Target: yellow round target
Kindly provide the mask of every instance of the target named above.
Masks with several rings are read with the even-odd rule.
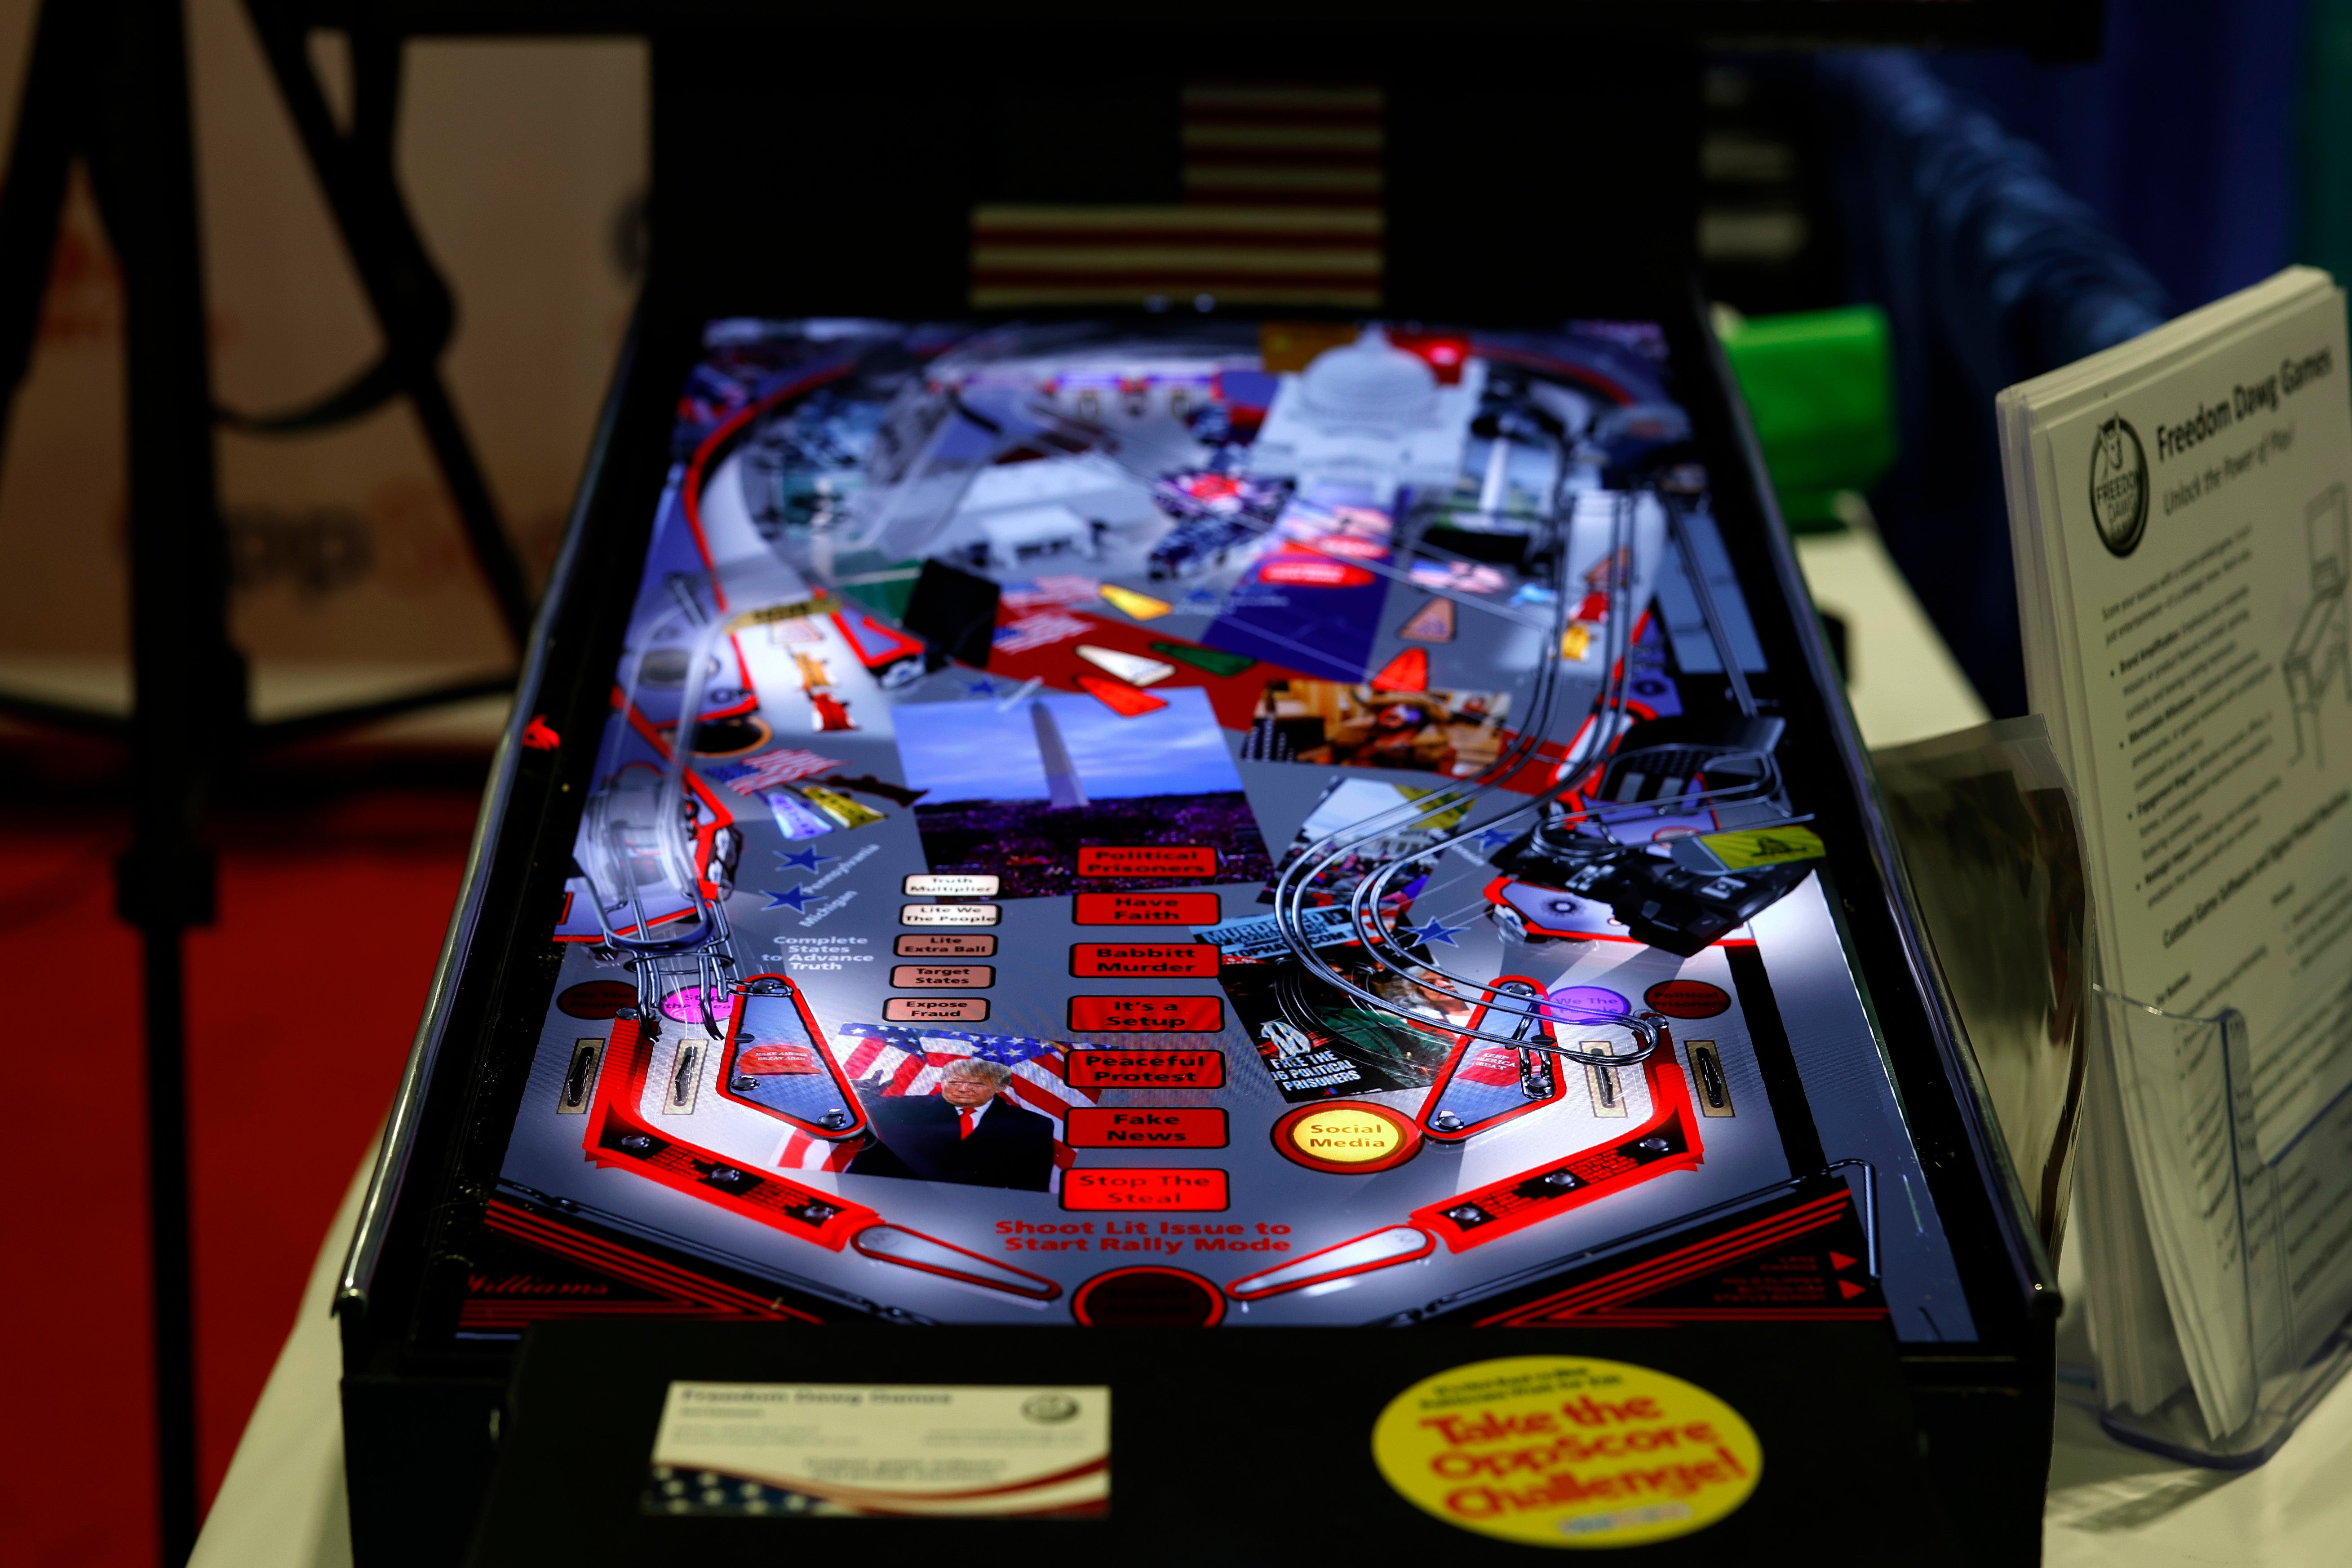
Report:
[[[1299,1150],[1326,1161],[1341,1163],[1362,1163],[1384,1160],[1403,1144],[1405,1133],[1394,1120],[1360,1107],[1347,1106],[1318,1110],[1291,1127],[1289,1137]]]
[[[1383,1410],[1371,1435],[1375,1460],[1386,1480],[1406,1500],[1448,1524],[1511,1542],[1562,1548],[1613,1548],[1662,1541],[1706,1528],[1741,1507],[1759,1483],[1764,1458],[1755,1433],[1735,1409],[1702,1387],[1649,1368],[1594,1358],[1523,1355],[1481,1361],[1428,1377],[1403,1391]]]

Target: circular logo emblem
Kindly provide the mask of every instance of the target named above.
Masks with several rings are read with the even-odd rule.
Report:
[[[1756,1434],[1736,1410],[1707,1391],[1681,1379],[1638,1365],[1577,1356],[1518,1356],[1472,1363],[1424,1379],[1401,1393],[1380,1415],[1371,1437],[1375,1461],[1388,1483],[1407,1500],[1450,1525],[1518,1543],[1561,1548],[1616,1548],[1667,1540],[1703,1529],[1733,1513],[1753,1493],[1764,1464]]]
[[[1033,1421],[1050,1424],[1067,1420],[1077,1415],[1080,1407],[1076,1399],[1068,1394],[1058,1391],[1046,1391],[1031,1395],[1020,1405],[1023,1415]]]
[[[2118,415],[2101,423],[2095,431],[2090,468],[2089,489],[2094,521],[2104,546],[2116,557],[2127,556],[2137,548],[2144,531],[2149,510],[2149,482],[2144,449],[2134,427]]]

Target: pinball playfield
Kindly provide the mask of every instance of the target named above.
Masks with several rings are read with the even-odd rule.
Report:
[[[1519,332],[1165,315],[1021,324],[729,320],[703,322],[656,407],[669,434],[659,473],[606,484],[576,531],[452,963],[345,1295],[377,1364],[487,1365],[538,1324],[652,1320],[1179,1330],[1864,1325],[1909,1352],[1962,1357],[2011,1331],[2017,1246],[1883,875],[1885,847],[1789,563],[1720,430],[1713,369],[1654,323],[1607,320]]]
[[[453,1335],[510,1335],[548,1310],[643,1310],[662,1294],[614,1282],[692,1275],[781,1315],[1132,1324],[1893,1315],[1907,1338],[1967,1337],[1970,1321],[1832,917],[1821,817],[1788,784],[1780,691],[1723,547],[1657,331],[1626,322],[1512,336],[1307,327],[956,329],[718,321],[679,401],[675,473],[653,523],[562,896],[548,928],[563,958],[487,1211],[499,1258],[454,1301]],[[1727,1235],[1777,1240],[1770,1269],[1723,1266]],[[1670,1245],[1624,1245],[1717,1214]]]

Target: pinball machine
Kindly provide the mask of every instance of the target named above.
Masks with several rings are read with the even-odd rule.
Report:
[[[904,123],[795,211],[884,236],[865,269],[772,208],[718,254],[657,255],[540,623],[443,962],[341,1292],[347,1458],[360,1562],[425,1561],[451,1550],[490,1486],[476,1562],[537,1561],[533,1550],[740,1550],[797,1528],[839,1551],[917,1553],[988,1529],[1010,1550],[1114,1551],[1139,1561],[1268,1560],[1310,1547],[1336,1513],[1436,1552],[1639,1544],[1666,1561],[1773,1541],[1833,1514],[1906,1560],[2032,1560],[2049,1441],[2053,1279],[1923,945],[1863,752],[1697,294],[1652,237],[1608,253],[1540,215],[1514,258],[1466,258],[1412,216],[1465,146],[1466,89],[1390,88],[1391,303],[1356,310],[1153,299],[1140,308],[970,309],[958,266],[874,180],[913,139],[947,134],[935,58],[908,70]],[[931,1459],[845,1470],[825,1446],[885,1440],[761,1416],[775,1466],[730,1468],[693,1401],[842,1400],[886,1426],[891,1402],[963,1401]],[[1496,1440],[1666,1409],[1706,1454],[1607,1472],[1619,1437]],[[769,110],[708,98],[656,121],[660,179]],[[1233,1509],[1182,1507],[1241,1411],[1258,1434]],[[657,106],[721,67],[710,46],[656,52]],[[1689,62],[1667,52],[1596,95],[1687,94]],[[1669,210],[1677,141],[1617,185]],[[1526,257],[1553,238],[1587,259],[1550,270]],[[1276,1471],[1311,1500],[1270,1500]]]

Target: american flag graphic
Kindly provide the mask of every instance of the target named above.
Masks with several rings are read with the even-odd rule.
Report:
[[[767,752],[742,762],[708,769],[708,776],[724,781],[739,794],[755,798],[762,790],[819,773],[842,764],[838,759],[827,758],[805,750],[787,749]]]
[[[1004,587],[1000,601],[1008,608],[1019,611],[1052,606],[1092,605],[1101,599],[1100,584],[1094,578],[1075,574],[1066,574],[1043,575],[1024,585]]]
[[[1026,615],[994,631],[991,646],[1002,653],[1019,654],[1087,634],[1097,629],[1091,623],[1058,610],[1046,610]]]
[[[959,1059],[977,1059],[1010,1068],[1013,1075],[1003,1091],[1024,1108],[1047,1118],[1054,1129],[1055,1170],[1050,1190],[1059,1191],[1060,1172],[1073,1164],[1075,1157],[1066,1141],[1065,1116],[1069,1108],[1094,1104],[1096,1093],[1071,1087],[1066,1080],[1066,1045],[1031,1037],[866,1024],[848,1024],[837,1030],[847,1050],[835,1052],[847,1077],[879,1083],[885,1095],[925,1095],[935,1091],[945,1068]],[[785,1170],[837,1171],[845,1168],[863,1145],[858,1140],[838,1144],[795,1130],[786,1140],[774,1163]]]
[[[971,303],[984,310],[1041,304],[1137,303],[1153,296],[1183,302],[1203,294],[1232,303],[1376,308],[1382,291],[1384,99],[1377,85],[1192,82],[1181,93],[1181,205],[1134,205],[992,204],[975,207],[971,221]]]

